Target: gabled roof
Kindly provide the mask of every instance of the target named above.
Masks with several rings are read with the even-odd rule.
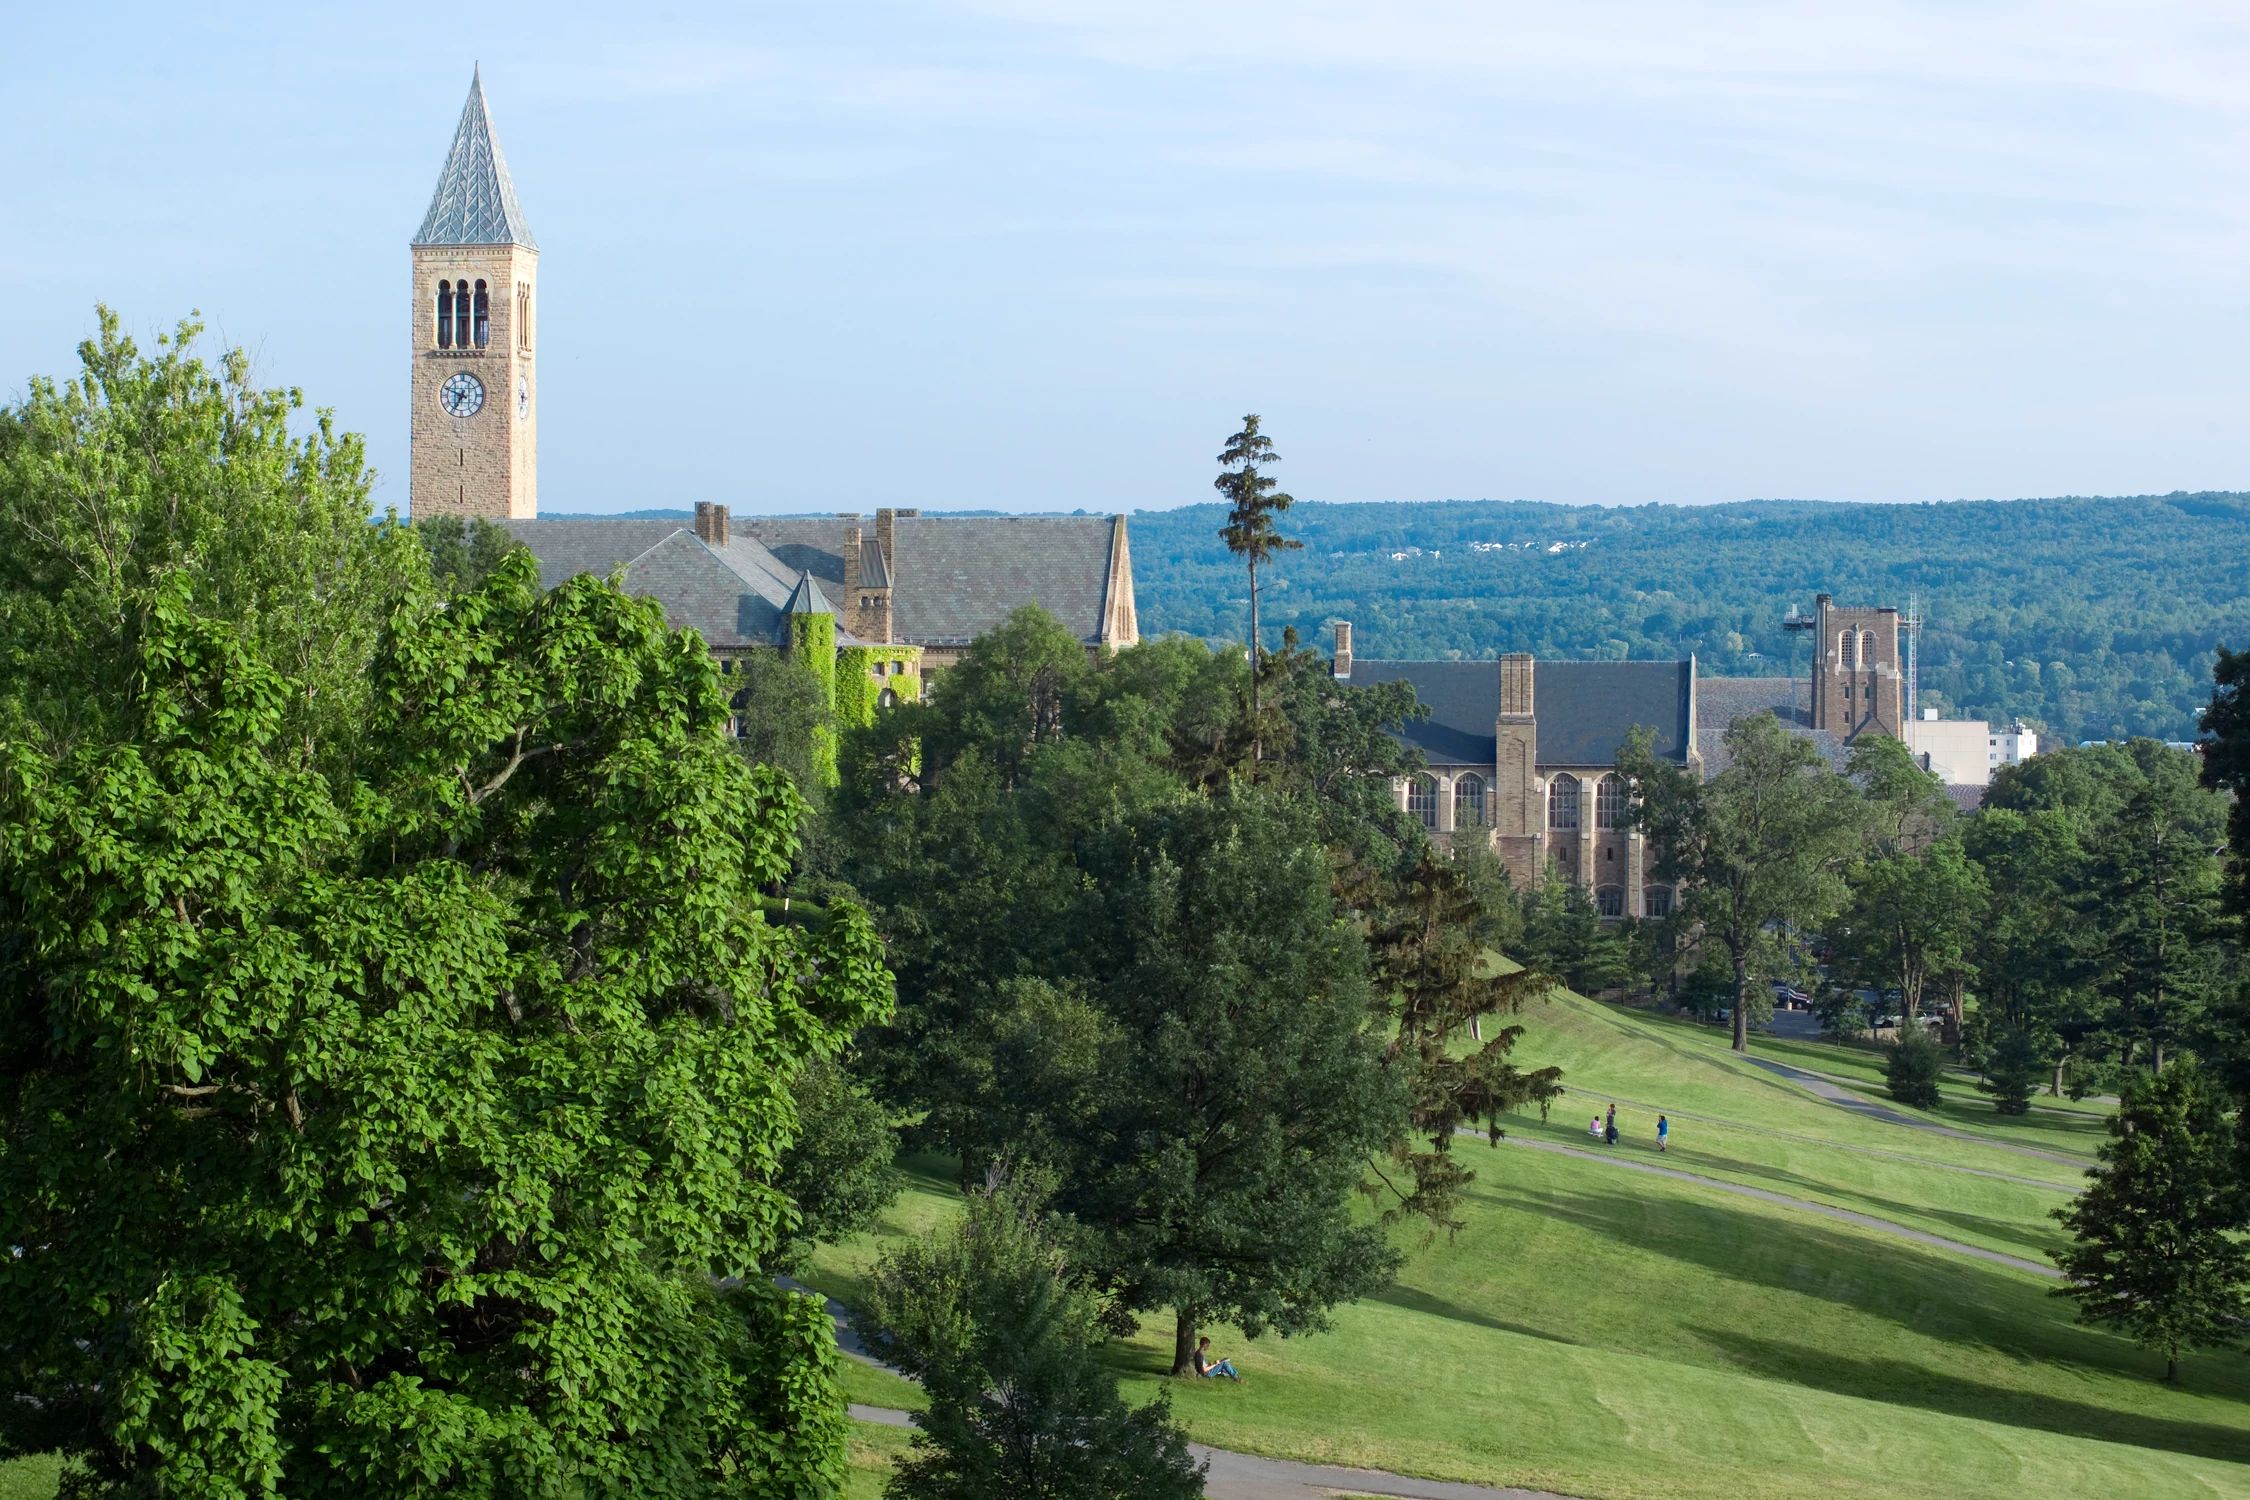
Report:
[[[1809,687],[1802,679],[1791,677],[1760,677],[1752,678],[1704,678],[1697,685],[1697,745],[1707,777],[1719,775],[1731,762],[1723,739],[1728,728],[1739,719],[1769,712],[1792,733],[1807,738],[1830,766],[1840,771],[1848,758],[1847,748],[1833,732],[1812,729],[1810,710],[1801,702],[1809,696]]]
[[[418,245],[488,245],[515,244],[536,249],[536,244],[515,193],[511,177],[488,112],[479,71],[473,72],[472,83],[450,150],[425,218],[412,243]]]
[[[1533,688],[1538,765],[1587,768],[1611,765],[1634,727],[1652,730],[1654,753],[1661,758],[1683,761],[1688,745],[1694,682],[1692,661],[1535,661]],[[1495,723],[1499,712],[1499,669],[1496,661],[1409,662],[1359,659],[1353,663],[1349,680],[1353,685],[1405,680],[1430,712],[1428,719],[1404,725],[1404,738],[1435,765],[1492,766],[1496,753]]]

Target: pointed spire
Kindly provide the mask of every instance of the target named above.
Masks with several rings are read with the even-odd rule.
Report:
[[[423,223],[411,243],[419,245],[465,245],[514,244],[537,248],[516,193],[490,117],[481,83],[481,68],[477,68],[448,156]]]
[[[834,614],[815,580],[809,572],[801,573],[800,578],[784,607],[784,614]]]

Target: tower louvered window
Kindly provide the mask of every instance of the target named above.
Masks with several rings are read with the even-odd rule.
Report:
[[[436,308],[436,343],[439,348],[452,348],[453,289],[450,280],[441,280],[438,285]]]
[[[473,299],[469,283],[465,280],[457,287],[454,299],[454,346],[463,349],[470,347],[472,334]]]
[[[479,348],[487,347],[489,340],[489,307],[487,286],[484,280],[480,279],[475,282],[474,303],[474,345]]]

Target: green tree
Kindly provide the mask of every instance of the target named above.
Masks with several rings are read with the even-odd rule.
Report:
[[[2200,719],[2203,736],[2202,779],[2208,788],[2231,795],[2227,832],[2232,855],[2227,880],[2227,896],[2230,909],[2244,920],[2244,940],[2250,943],[2250,650],[2235,652],[2222,647],[2218,650],[2211,698]]]
[[[815,1244],[838,1242],[872,1226],[897,1195],[901,1178],[893,1166],[899,1139],[888,1112],[836,1057],[816,1056],[800,1072],[790,1089],[799,1128],[781,1156],[772,1183],[796,1211],[792,1226],[763,1262],[773,1272],[798,1271]]]
[[[2221,872],[2217,856],[2224,813],[2219,799],[2199,785],[2193,757],[2144,739],[2130,747],[2141,774],[2113,815],[2099,828],[2076,910],[2094,934],[2095,989],[2109,1005],[2108,1025],[2132,1047],[2143,1048],[2152,1067],[2163,1068],[2168,1048],[2199,1024],[2201,1010],[2223,981],[2224,952],[2218,926]]]
[[[799,801],[781,776],[745,765],[724,739],[727,709],[710,656],[648,604],[588,578],[543,596],[529,558],[516,554],[481,589],[444,603],[424,586],[396,598],[364,679],[371,712],[346,746],[305,745],[307,683],[287,672],[301,637],[199,615],[187,572],[122,595],[133,665],[97,736],[0,736],[0,927],[21,937],[0,951],[0,1245],[0,1354],[0,1448],[62,1451],[85,1465],[93,1492],[192,1495],[801,1495],[840,1478],[844,1417],[820,1303],[776,1292],[756,1275],[790,1215],[773,1179],[798,1123],[788,1081],[888,1004],[881,948],[864,914],[840,902],[817,930],[767,926],[751,898],[788,867]],[[737,1293],[715,1291],[713,1273],[748,1278]]]
[[[823,736],[835,734],[835,717],[825,687],[817,673],[791,650],[762,650],[745,653],[732,661],[726,685],[732,692],[737,749],[752,764],[780,767],[805,799],[817,804],[829,791],[817,751]]]
[[[2066,1281],[2054,1294],[2074,1298],[2085,1321],[2111,1326],[2166,1357],[2165,1381],[2177,1382],[2182,1352],[2240,1342],[2250,1293],[2250,1250],[2243,1238],[2243,1198],[2228,1152],[2225,1096],[2193,1065],[2181,1065],[2130,1082],[2084,1193],[2053,1215],[2071,1231],[2075,1243],[2054,1255]]]
[[[1907,1023],[1884,1050],[1886,1089],[1893,1099],[1916,1108],[1933,1109],[1939,1104],[1944,1054],[1938,1043],[1918,1024]]]
[[[1173,1372],[1186,1371],[1200,1324],[1229,1321],[1254,1338],[1269,1326],[1286,1334],[1323,1328],[1329,1308],[1387,1284],[1397,1262],[1379,1225],[1356,1220],[1349,1203],[1367,1162],[1397,1139],[1406,1125],[1405,1080],[1384,1065],[1373,1028],[1365,946],[1333,912],[1329,861],[1302,811],[1258,792],[1159,808],[1107,841],[1098,884],[1109,895],[1088,945],[1100,954],[1095,993],[1115,1032],[1104,1072],[1113,1082],[1082,1126],[1055,1202],[1094,1234],[1089,1261],[1125,1310],[1171,1309],[1176,1317]]]
[[[1884,853],[1853,866],[1847,876],[1847,905],[1830,929],[1835,949],[1848,972],[1876,989],[1895,987],[1901,992],[1904,1023],[1915,1025],[1931,986],[1969,971],[1970,953],[1983,922],[1989,892],[1982,871],[1969,860],[1959,839],[1948,838],[1913,852]]]
[[[1735,721],[1724,736],[1730,764],[1720,775],[1703,782],[1695,770],[1653,757],[1646,732],[1636,732],[1619,756],[1618,768],[1633,789],[1633,816],[1657,853],[1652,878],[1683,885],[1681,914],[1728,955],[1733,981],[1733,1049],[1746,1052],[1751,994],[1757,970],[1779,966],[1775,929],[1821,923],[1841,906],[1846,893],[1842,870],[1859,845],[1862,813],[1851,784],[1827,771],[1811,742],[1788,732],[1771,715],[1759,715]]]
[[[2041,1082],[2047,1059],[2034,1039],[2023,1031],[2010,1028],[1984,1040],[1978,1089],[1993,1097],[1996,1113],[2021,1117],[2029,1112],[2031,1098]]]
[[[1202,1474],[1162,1395],[1137,1410],[1128,1408],[1099,1352],[1105,1340],[1098,1307],[1029,1192],[1012,1185],[970,1195],[963,1217],[941,1239],[888,1251],[874,1268],[861,1314],[871,1347],[926,1388],[930,1404],[913,1418],[920,1432],[886,1488],[893,1500],[985,1500],[996,1495],[1039,1500],[1182,1500],[1204,1494]]]
[[[1249,582],[1249,648],[1251,721],[1253,728],[1252,759],[1259,759],[1258,733],[1262,727],[1260,684],[1264,669],[1260,624],[1260,567],[1270,563],[1278,552],[1302,548],[1303,542],[1280,534],[1275,518],[1294,504],[1293,497],[1279,490],[1276,480],[1262,472],[1262,467],[1280,461],[1270,438],[1261,433],[1259,415],[1246,415],[1242,431],[1230,437],[1218,461],[1223,471],[1212,482],[1230,505],[1226,522],[1219,534],[1229,551],[1246,563]]]
[[[441,592],[449,596],[469,592],[481,586],[508,553],[519,545],[504,526],[485,518],[435,517],[417,520],[412,529],[428,555],[431,577]]]
[[[1544,1108],[1562,1093],[1560,1068],[1520,1069],[1510,1056],[1523,1034],[1522,1026],[1504,1026],[1485,1037],[1484,1020],[1520,1013],[1531,1000],[1547,998],[1554,981],[1531,970],[1509,970],[1483,939],[1495,919],[1487,915],[1485,901],[1507,902],[1505,888],[1482,891],[1436,848],[1427,845],[1391,899],[1374,907],[1369,936],[1381,1033],[1387,1035],[1386,1062],[1409,1081],[1408,1131],[1387,1152],[1392,1171],[1376,1168],[1382,1190],[1392,1199],[1386,1218],[1420,1217],[1438,1228],[1458,1231],[1460,1195],[1474,1176],[1451,1151],[1457,1134],[1468,1122],[1481,1124],[1494,1144],[1502,1139],[1501,1116],[1530,1104]]]
[[[1963,824],[1964,849],[1984,876],[1989,901],[1971,944],[1970,958],[1978,974],[1979,1020],[1988,1028],[2023,1038],[2051,1066],[2050,1093],[2061,1094],[2065,1065],[2100,1032],[2099,1003],[2091,988],[2088,930],[2072,906],[2088,862],[2078,821],[2064,809],[2045,807],[2026,812],[2004,807],[1985,807]]]
[[[1541,884],[1527,892],[1522,909],[1522,934],[1517,952],[1527,965],[1558,976],[1573,988],[1589,995],[1630,981],[1635,973],[1634,955],[1626,937],[1616,925],[1603,920],[1588,890],[1550,865]]]
[[[198,612],[236,624],[248,649],[292,682],[286,733],[302,747],[319,751],[329,772],[372,707],[367,669],[383,624],[382,605],[425,570],[420,550],[401,526],[369,524],[369,475],[360,438],[336,431],[324,410],[300,436],[289,425],[304,403],[300,391],[256,386],[242,351],[226,351],[210,366],[196,355],[201,325],[187,320],[145,356],[106,307],[96,337],[80,346],[81,373],[67,382],[35,377],[1,429],[13,435],[0,446],[0,715],[0,733],[34,738],[47,748],[114,739],[135,698],[142,635],[161,580],[176,574],[193,583]]]
[[[1883,855],[1919,852],[1932,844],[1952,826],[1959,816],[1940,778],[1918,765],[1906,744],[1887,735],[1867,735],[1852,745],[1846,771],[1861,787],[1866,804],[1867,834],[1872,849]]]

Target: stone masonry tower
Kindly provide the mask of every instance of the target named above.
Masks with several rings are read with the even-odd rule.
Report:
[[[1812,727],[1831,731],[1846,742],[1868,732],[1904,739],[1903,687],[1899,646],[1899,614],[1895,607],[1866,608],[1838,606],[1827,593],[1816,596]]]
[[[537,250],[489,116],[480,76],[475,77],[427,214],[412,242],[410,509],[416,520],[437,516],[525,519],[536,515],[536,444],[538,396],[535,355]]]

